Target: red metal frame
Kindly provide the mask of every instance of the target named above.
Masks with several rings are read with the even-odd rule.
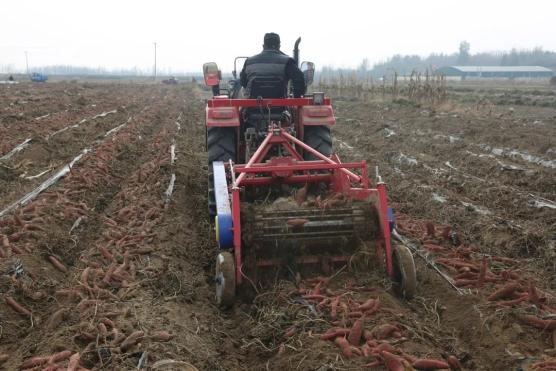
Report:
[[[290,107],[297,106],[303,106],[314,105],[313,98],[280,98],[250,99],[231,99],[226,96],[219,96],[207,101],[207,106],[211,108],[216,107],[260,107],[258,106],[267,107],[275,107],[286,106]],[[322,105],[330,105],[330,98],[325,98]]]
[[[362,200],[367,200],[373,197],[376,199],[382,234],[380,242],[384,250],[387,271],[389,276],[393,278],[392,256],[389,226],[387,212],[388,208],[386,190],[386,185],[380,181],[374,189],[370,187],[365,161],[342,163],[337,155],[326,157],[300,140],[288,133],[285,129],[273,124],[269,129],[267,136],[247,163],[243,165],[227,164],[232,180],[232,207],[234,242],[234,253],[236,265],[236,281],[239,285],[242,280],[240,197],[240,188],[248,186],[256,186],[269,185],[276,182],[293,183],[307,183],[327,181],[334,191],[344,193],[353,199]],[[262,162],[273,146],[281,146],[289,152],[291,156],[272,159],[266,162]],[[299,148],[319,159],[314,161],[303,161]],[[253,102],[257,100],[235,100],[216,99],[211,102],[223,101],[235,105],[241,105],[243,101]],[[309,174],[315,170],[330,170],[332,174]],[[267,100],[274,105],[283,105],[282,99]],[[299,102],[306,102],[307,98],[300,98]],[[258,262],[263,265],[271,264],[268,262]],[[361,175],[356,174],[352,170],[360,171]],[[291,99],[286,100],[291,104]]]
[[[301,138],[303,135],[303,126],[323,125],[332,126],[336,123],[329,97],[324,99],[321,105],[315,105],[313,98],[294,98],[264,99],[230,99],[227,95],[222,96],[216,96],[207,101],[205,116],[207,127],[240,127],[240,108],[259,107],[265,108],[270,107],[288,107],[295,108],[297,112],[295,126]]]

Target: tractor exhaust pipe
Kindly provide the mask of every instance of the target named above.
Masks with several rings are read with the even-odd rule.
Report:
[[[296,41],[294,45],[293,54],[293,58],[295,61],[297,66],[299,67],[299,49],[298,47],[301,40],[301,37],[299,37]]]

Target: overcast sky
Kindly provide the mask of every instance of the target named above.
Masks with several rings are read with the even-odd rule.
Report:
[[[387,0],[371,1],[359,0],[311,1],[307,0],[245,1],[215,0],[209,1],[163,0],[153,1],[129,0],[2,0],[0,28],[0,64],[25,69],[25,51],[28,51],[30,67],[43,65],[66,64],[95,67],[152,69],[154,42],[158,44],[158,67],[178,71],[199,71],[204,61],[216,61],[225,72],[231,70],[234,56],[255,54],[259,52],[265,31],[279,33],[282,40],[282,50],[290,55],[296,37],[301,36],[301,59],[314,61],[317,65],[356,66],[366,57],[371,64],[397,53],[427,55],[432,52],[451,53],[457,51],[460,40],[468,40],[473,52],[539,47],[556,51],[556,0],[550,0],[421,0]]]

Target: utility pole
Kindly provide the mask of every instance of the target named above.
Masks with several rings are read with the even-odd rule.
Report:
[[[154,42],[154,79],[156,82],[157,71],[157,67],[156,65],[157,61],[157,44],[158,43]]]
[[[29,75],[29,70],[28,57],[28,53],[29,52],[25,51],[26,67],[26,74]]]

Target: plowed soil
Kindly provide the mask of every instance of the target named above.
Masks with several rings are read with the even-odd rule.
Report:
[[[193,84],[174,85],[50,83],[41,85],[22,84],[0,88],[0,158],[29,137],[28,145],[0,161],[0,213],[83,153],[66,175],[31,201],[0,215],[0,367],[5,369],[206,370],[387,370],[384,360],[391,355],[407,370],[420,368],[418,359],[458,359],[464,369],[481,370],[541,369],[538,363],[555,357],[556,216],[556,109],[548,107],[447,103],[433,107],[404,100],[362,100],[344,91],[332,94],[338,123],[333,129],[334,149],[343,160],[366,160],[373,175],[375,165],[388,186],[389,199],[396,212],[399,231],[414,243],[439,269],[457,283],[458,291],[416,255],[418,285],[417,294],[410,302],[399,297],[384,273],[384,264],[372,254],[359,256],[355,263],[331,277],[314,280],[301,277],[258,292],[253,302],[240,302],[226,312],[215,307],[213,279],[216,250],[207,214],[204,102],[209,92]],[[353,357],[322,336],[332,328],[350,328],[361,315],[365,334],[351,350]],[[499,296],[492,294],[507,285],[514,285],[514,291]],[[323,295],[317,300],[310,299],[307,294]],[[375,309],[365,309],[369,298]],[[339,303],[334,316],[333,301]]]

